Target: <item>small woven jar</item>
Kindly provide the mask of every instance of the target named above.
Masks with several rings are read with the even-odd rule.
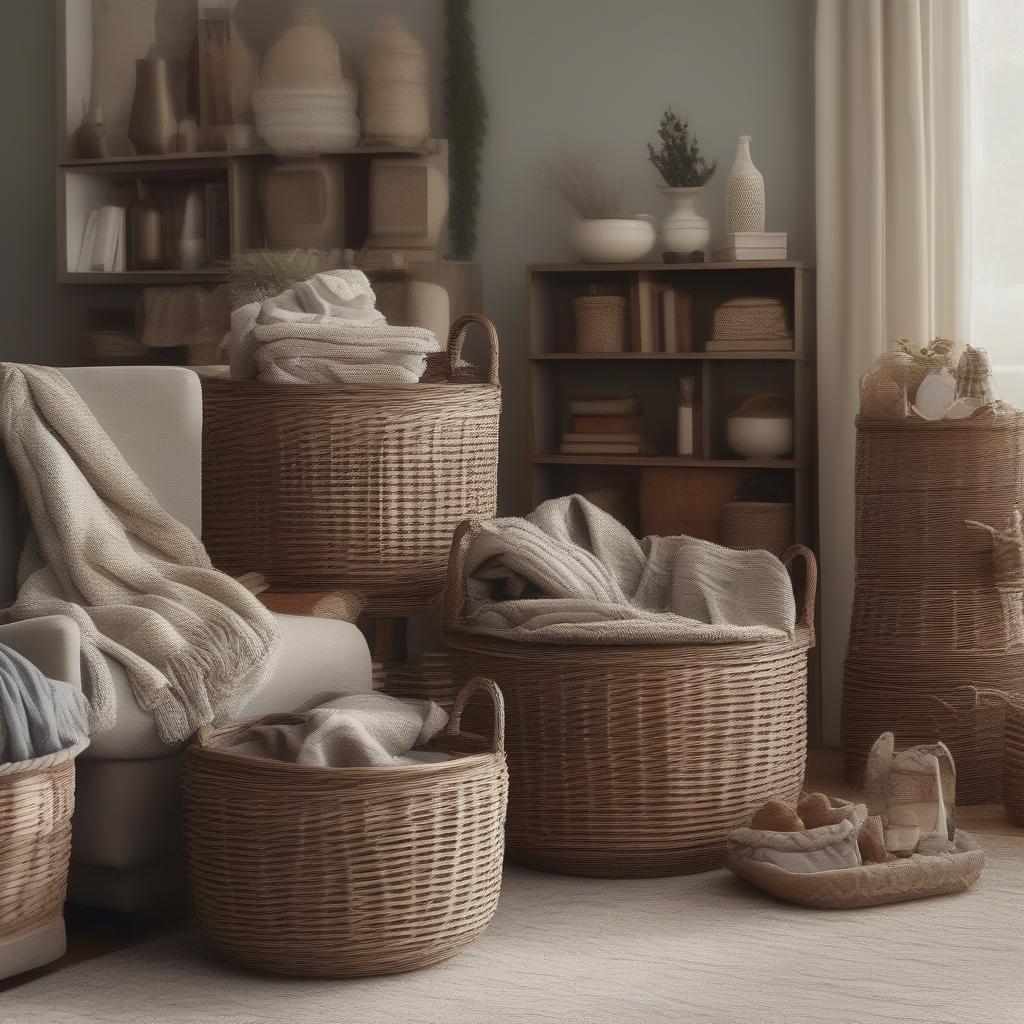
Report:
[[[780,299],[768,296],[748,296],[730,299],[718,306],[713,313],[712,335],[707,345],[708,350],[790,351],[793,346],[793,335],[788,326],[785,308]]]
[[[625,351],[626,345],[626,300],[623,296],[603,295],[587,295],[575,298],[572,303],[575,317],[575,348],[578,353],[612,353]]]
[[[396,18],[384,18],[379,21],[370,38],[363,60],[363,123],[366,142],[373,145],[420,146],[430,137],[430,124],[428,90],[428,65],[425,49]]]
[[[765,550],[779,557],[793,543],[794,525],[794,505],[786,502],[751,501],[736,500],[724,503],[719,524],[718,542],[723,546],[739,550]]]

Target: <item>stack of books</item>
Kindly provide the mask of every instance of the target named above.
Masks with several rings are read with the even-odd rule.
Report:
[[[786,260],[788,250],[788,237],[786,232],[734,232],[726,234],[725,238],[712,252],[711,257],[714,261]]]
[[[644,431],[642,402],[635,396],[580,399],[570,402],[571,430],[563,435],[560,450],[562,454],[585,455],[647,455],[655,452]]]
[[[453,703],[456,690],[449,654],[445,651],[423,653],[420,662],[387,665],[386,678],[382,691],[390,696],[431,700],[446,708]]]
[[[91,212],[84,228],[82,241],[75,270],[79,272],[120,272],[125,270],[126,254],[126,208],[114,205],[105,205]]]

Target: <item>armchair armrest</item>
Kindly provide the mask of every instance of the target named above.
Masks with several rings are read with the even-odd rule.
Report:
[[[0,625],[0,642],[15,650],[37,666],[44,675],[51,679],[67,682],[81,689],[80,628],[72,618],[62,615],[54,615]]]

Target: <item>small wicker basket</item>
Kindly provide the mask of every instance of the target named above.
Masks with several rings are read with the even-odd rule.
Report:
[[[452,709],[446,733],[429,746],[464,756],[445,762],[394,767],[322,768],[236,754],[217,748],[219,742],[246,729],[246,722],[215,731],[203,730],[188,752],[184,783],[187,865],[200,926],[227,959],[247,967],[285,974],[338,977],[396,973],[428,966],[450,957],[485,930],[497,907],[502,875],[503,831],[507,793],[502,696],[493,682],[477,678],[462,688]],[[461,712],[470,696],[482,688],[493,698],[495,726],[492,742],[460,731]]]
[[[706,870],[724,863],[726,836],[769,798],[795,800],[801,790],[806,752],[807,652],[814,642],[815,557],[806,548],[792,547],[783,561],[806,563],[800,619],[793,641],[707,646],[634,645],[630,647],[553,645],[506,641],[464,631],[459,624],[466,597],[465,556],[477,523],[464,523],[454,537],[445,602],[445,633],[457,682],[485,672],[499,683],[506,701],[510,792],[506,842],[511,859],[543,870],[596,877],[654,877]],[[479,728],[480,712],[472,707],[472,726]]]
[[[492,516],[496,510],[499,412],[498,339],[494,327],[484,316],[464,315],[452,325],[443,373],[415,385],[352,385],[271,384],[209,376],[203,378],[203,539],[215,565],[232,575],[258,569],[278,591],[354,589],[367,594],[369,614],[410,615],[431,610],[441,593],[452,532],[466,515]],[[486,380],[467,380],[458,363],[466,330],[475,323],[483,327],[490,345],[490,366]]]
[[[719,524],[718,540],[723,546],[741,550],[765,550],[779,556],[792,545],[794,534],[794,507],[792,503],[781,502],[735,500],[724,503]]]
[[[0,766],[0,947],[47,925],[61,920],[66,893],[71,844],[71,819],[74,808],[75,784],[75,757],[83,746],[26,762]]]
[[[602,353],[623,352],[626,347],[626,301],[624,297],[612,295],[586,295],[574,298],[572,303],[575,317],[575,349],[581,353]]]

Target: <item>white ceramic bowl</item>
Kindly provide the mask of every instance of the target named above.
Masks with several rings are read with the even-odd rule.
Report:
[[[611,219],[577,219],[570,228],[569,236],[570,242],[580,259],[589,263],[629,263],[642,259],[655,245],[656,231],[653,219],[644,215],[633,218]]]
[[[749,458],[775,458],[785,456],[791,451],[793,442],[793,421],[791,417],[763,417],[740,415],[727,418],[727,441],[731,450],[740,455]]]

